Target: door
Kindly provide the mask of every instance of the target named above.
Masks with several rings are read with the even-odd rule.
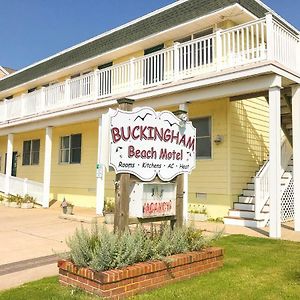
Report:
[[[17,152],[13,152],[12,161],[11,176],[12,176],[16,177],[17,173]],[[7,153],[5,155],[5,159],[4,172],[6,175],[6,167],[7,157]]]

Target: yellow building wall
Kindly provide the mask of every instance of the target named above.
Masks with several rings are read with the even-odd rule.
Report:
[[[96,201],[96,169],[97,155],[98,133],[98,121],[93,121],[91,122],[73,124],[69,126],[57,127],[53,128],[52,162],[51,175],[51,192],[53,198],[60,201],[65,197],[67,201],[79,206],[90,207],[95,207]],[[81,164],[63,164],[59,163],[59,159],[60,137],[73,134],[82,134],[81,159]]]
[[[40,131],[28,132],[14,135],[13,149],[18,152],[17,165],[17,177],[26,178],[36,181],[41,182],[43,181],[44,162],[45,144],[45,130],[38,130]],[[23,143],[25,141],[32,140],[35,139],[40,139],[40,148],[39,165],[28,165],[22,166]]]
[[[130,59],[135,58],[136,58],[140,57],[144,55],[144,50],[140,50],[140,51],[135,52],[131,54],[121,57],[117,59],[113,60],[113,65],[119,64],[125,62],[130,61]]]
[[[228,176],[228,148],[229,142],[228,137],[227,118],[228,99],[203,102],[196,102],[189,105],[189,116],[191,120],[196,118],[205,117],[211,117],[212,124],[212,159],[197,159],[196,168],[189,177],[189,192],[188,194],[189,202],[194,209],[201,208],[203,205],[207,208],[208,216],[214,218],[226,215],[228,210],[230,207],[230,200],[228,196],[228,185],[229,181]],[[224,140],[221,144],[216,145],[213,141],[217,134],[223,136]]]
[[[263,160],[267,159],[269,146],[268,145],[269,123],[269,113],[268,104],[264,97],[246,100],[231,102],[230,105],[230,116],[231,143],[230,148],[231,188],[232,200],[237,202],[237,196],[241,193],[243,188],[246,188],[246,183],[250,181],[251,178],[259,168]]]

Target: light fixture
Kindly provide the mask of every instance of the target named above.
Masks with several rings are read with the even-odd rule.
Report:
[[[217,135],[214,139],[214,143],[217,145],[221,144],[224,140],[224,137],[221,135]]]

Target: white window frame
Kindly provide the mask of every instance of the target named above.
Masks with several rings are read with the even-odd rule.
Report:
[[[196,160],[206,161],[213,160],[213,137],[213,119],[212,115],[207,115],[205,116],[193,117],[193,118],[189,120],[192,121],[192,122],[199,119],[204,119],[209,118],[210,120],[210,129],[211,149],[211,153],[210,157],[201,157],[197,156],[197,152],[196,155]],[[196,144],[198,138],[196,132]]]
[[[38,166],[40,162],[40,148],[41,146],[40,139],[32,139],[30,140],[24,140],[23,143],[23,149],[22,162],[22,166]],[[24,164],[24,142],[30,142],[29,161],[29,164]],[[38,163],[33,163],[33,154],[34,152],[38,152],[39,154],[39,156]],[[39,150],[37,151],[33,151],[33,141],[39,141]]]
[[[69,165],[69,164],[73,165],[77,164],[81,164],[82,152],[82,133],[75,133],[77,134],[72,134],[68,135],[60,136],[59,155],[59,164],[65,165]],[[72,136],[76,136],[74,135],[80,135],[81,137],[80,155],[80,162],[71,162],[71,146]],[[69,139],[69,143],[68,148],[62,148],[62,139],[68,137]],[[68,161],[62,161],[62,154],[61,156],[62,151],[66,151],[67,150],[69,151],[68,156]]]

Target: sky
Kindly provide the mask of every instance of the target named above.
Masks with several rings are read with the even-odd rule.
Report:
[[[0,65],[16,69],[20,69],[56,53],[125,23],[161,7],[174,2],[176,0],[0,0]],[[265,3],[300,30],[300,0],[264,0]]]

